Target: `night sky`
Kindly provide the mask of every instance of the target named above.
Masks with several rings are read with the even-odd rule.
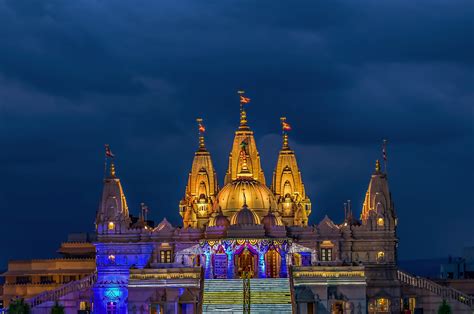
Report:
[[[158,221],[165,217],[173,223],[180,223],[178,209],[197,144],[196,117],[202,117],[207,128],[206,141],[222,184],[233,137],[239,118],[238,89],[245,89],[252,102],[248,107],[249,122],[255,134],[268,183],[281,145],[279,117],[284,115],[293,126],[289,144],[295,149],[307,191],[313,203],[312,223],[318,223],[327,213],[337,224],[343,219],[343,203],[349,198],[358,217],[375,159],[380,158],[381,139],[388,138],[388,169],[389,181],[399,219],[400,259],[429,258],[460,254],[463,246],[474,245],[473,167],[474,41],[474,0],[387,0],[235,1],[23,0],[0,0],[0,269],[6,268],[7,259],[50,258],[69,232],[92,231],[101,192],[104,162],[103,145],[108,142],[116,156],[117,172],[122,181],[131,212],[138,214],[140,201],[149,204],[151,218]]]

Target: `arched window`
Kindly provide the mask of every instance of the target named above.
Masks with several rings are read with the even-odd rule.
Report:
[[[108,230],[114,230],[115,228],[115,224],[113,222],[109,222],[108,225]]]
[[[379,219],[378,217],[377,224],[377,225],[383,227],[384,225],[384,219],[380,217]]]
[[[292,193],[292,188],[290,183],[287,179],[284,184],[283,191],[283,193],[282,194],[286,196],[284,197],[290,196]]]
[[[107,313],[108,314],[118,314],[118,312],[117,303],[115,302],[108,302],[107,305],[106,309]]]
[[[116,263],[115,262],[115,255],[111,254],[108,256],[109,263],[110,262],[112,264]]]
[[[380,263],[384,262],[385,260],[385,253],[383,251],[379,251],[377,254],[377,262]]]

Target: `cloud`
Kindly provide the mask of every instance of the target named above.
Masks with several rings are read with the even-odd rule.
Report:
[[[470,0],[377,1],[369,0],[353,2],[334,0],[292,2],[266,1],[134,1],[57,0],[35,1],[0,0],[0,136],[2,175],[0,186],[1,211],[9,219],[16,219],[18,210],[26,217],[25,233],[18,246],[27,243],[36,222],[44,216],[72,223],[58,226],[44,219],[46,237],[60,241],[51,229],[64,235],[71,231],[90,230],[100,193],[103,164],[103,144],[110,143],[117,157],[117,170],[122,179],[133,212],[141,201],[149,203],[154,219],[165,217],[178,224],[177,203],[182,196],[196,143],[195,117],[204,117],[207,128],[206,140],[221,180],[225,171],[233,133],[238,122],[239,105],[234,91],[244,88],[253,101],[248,107],[249,122],[255,131],[268,181],[273,169],[280,141],[279,117],[285,115],[293,126],[290,140],[297,153],[305,184],[314,204],[313,223],[327,213],[337,221],[342,215],[341,204],[349,198],[357,205],[363,197],[374,159],[379,157],[381,138],[389,138],[391,183],[400,217],[401,253],[405,255],[424,239],[410,239],[410,230],[416,227],[411,215],[430,224],[438,223],[444,208],[460,208],[459,217],[469,217],[473,207],[453,195],[466,195],[473,175],[468,165],[472,164],[473,118],[473,31],[471,21],[474,5]],[[419,255],[430,256],[430,251],[448,253],[448,241],[432,235],[437,240]],[[458,230],[469,230],[466,219],[459,222]],[[0,227],[13,233],[16,229],[8,225]],[[39,254],[42,248],[38,245],[30,254]]]

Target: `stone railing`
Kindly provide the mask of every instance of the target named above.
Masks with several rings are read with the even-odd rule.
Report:
[[[462,303],[470,307],[470,308],[474,308],[474,299],[468,295],[458,290],[449,287],[445,287],[425,278],[420,277],[411,275],[402,271],[398,270],[397,273],[398,280],[403,284],[417,288],[427,290],[443,298],[444,299],[457,301]]]
[[[302,278],[306,277],[315,278],[352,278],[356,277],[365,278],[365,274],[364,267],[358,266],[350,266],[332,267],[310,266],[295,266],[292,268],[293,278]]]
[[[93,286],[97,279],[97,275],[95,272],[79,280],[73,281],[59,287],[57,289],[45,291],[30,299],[26,301],[33,307],[37,306],[45,302],[56,301],[68,294],[73,292],[80,291],[87,289]]]
[[[179,267],[177,268],[149,269],[136,269],[130,270],[130,281],[139,280],[159,280],[182,279],[200,279],[201,275],[201,267]]]

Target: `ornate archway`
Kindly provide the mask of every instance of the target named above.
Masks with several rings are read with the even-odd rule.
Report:
[[[238,278],[242,278],[244,273],[245,272],[250,273],[250,277],[255,277],[256,275],[256,266],[255,268],[256,260],[256,255],[251,252],[246,246],[236,257],[237,274]]]
[[[273,248],[268,250],[265,256],[266,262],[266,276],[269,278],[279,278],[280,276],[281,255],[279,253],[276,249]]]

